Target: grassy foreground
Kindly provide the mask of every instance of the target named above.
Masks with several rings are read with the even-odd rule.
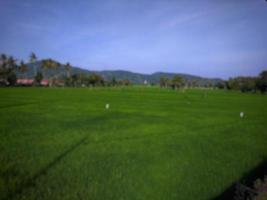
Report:
[[[160,199],[203,200],[210,199],[219,194],[228,186],[267,158],[267,96],[252,94],[242,94],[237,92],[200,90],[174,91],[155,88],[134,88],[89,89],[85,88],[76,89],[58,88],[0,88],[0,199],[23,199],[27,200],[38,199],[140,199]],[[246,114],[242,120],[238,114],[242,111]],[[105,110],[105,103],[110,103],[110,110]]]

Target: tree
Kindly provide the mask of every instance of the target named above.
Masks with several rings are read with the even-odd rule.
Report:
[[[30,63],[34,64],[34,76],[36,76],[37,71],[36,70],[36,66],[35,62],[37,61],[37,57],[35,53],[33,52],[32,51],[29,57]]]
[[[71,74],[71,69],[72,67],[69,62],[67,62],[64,67],[65,67],[66,75],[67,78],[70,78]]]
[[[33,52],[31,52],[30,57],[30,62],[33,63],[37,61],[37,57],[35,53]]]
[[[241,88],[241,82],[240,77],[235,77],[237,78],[230,78],[228,81],[228,83],[229,89],[238,90]]]
[[[197,80],[193,80],[192,83],[192,87],[199,87],[199,82]]]
[[[12,71],[16,70],[17,66],[16,61],[11,55],[9,58],[8,56],[7,63],[7,68],[11,71]]]
[[[71,86],[72,85],[71,70],[72,67],[70,63],[68,61],[64,66],[66,73],[65,83],[67,86]]]
[[[58,62],[51,59],[50,61],[51,63],[51,70],[52,68],[55,72],[55,76],[54,74],[55,79],[57,79],[59,74],[59,70],[61,66],[62,65]]]
[[[115,77],[113,76],[111,80],[111,84],[112,86],[116,86],[117,85],[117,81]]]
[[[225,89],[226,85],[227,84],[223,81],[220,81],[216,83],[215,86],[216,87],[219,89]]]
[[[243,79],[241,79],[242,83],[241,81],[241,86],[240,90],[243,92],[256,92],[257,88],[256,87],[257,82],[257,78],[251,77],[243,77]]]
[[[208,85],[206,85],[210,88],[214,87],[213,86],[213,83],[210,81],[208,81]]]
[[[64,82],[65,80],[65,85],[68,86],[73,86],[73,81],[72,77],[69,78],[65,77]]]
[[[51,59],[44,59],[46,60],[42,60],[41,68],[42,68],[43,73],[44,77],[48,78],[47,77],[46,71],[47,73],[48,69],[49,71],[51,70],[55,71],[54,74],[54,79],[56,79],[57,81],[58,72],[61,65],[60,63],[55,61]]]
[[[262,92],[260,93],[264,93],[267,92],[267,71],[262,71],[260,74],[256,84],[258,89]]]
[[[28,70],[28,66],[22,61],[21,60],[19,67],[18,68],[20,72],[24,75],[25,75],[25,74]],[[25,78],[25,77],[24,76],[24,78]]]
[[[4,54],[1,54],[1,59],[0,57],[1,61],[4,60],[4,62],[7,58],[8,57]]]
[[[41,66],[43,74],[43,78],[46,78],[46,73],[50,66],[50,65],[48,60],[42,60],[41,62]]]
[[[126,79],[122,80],[123,85],[128,86],[132,85],[131,84],[130,80]]]
[[[98,84],[98,86],[102,85],[102,86],[104,85],[104,81],[103,77],[95,73],[91,73],[93,74],[90,74],[88,78],[89,84],[93,86],[97,86]]]
[[[4,54],[2,54],[0,58],[0,80],[4,85],[8,84],[11,85],[15,85],[16,83],[16,76],[15,71],[17,68],[16,60],[11,56],[9,56],[9,57]]]
[[[7,56],[5,54],[1,54],[0,59],[0,77],[1,85],[5,85],[7,81],[6,78],[7,80]]]
[[[79,78],[77,74],[73,74],[71,77],[72,82],[71,80],[73,86],[77,86],[79,81]]]
[[[164,88],[168,87],[169,83],[169,79],[163,76],[161,76],[160,79],[160,87],[166,87]]]
[[[183,86],[183,78],[177,75],[175,75],[172,80],[171,82],[171,86],[173,89],[177,89]]]
[[[43,78],[43,74],[42,73],[38,71],[35,77],[34,76],[35,84],[36,82],[39,86],[40,85]]]
[[[243,92],[255,92],[257,89],[257,78],[253,77],[237,77],[229,79],[227,86],[230,89],[235,90],[239,90]]]
[[[7,80],[10,86],[12,86],[16,85],[17,79],[16,73],[13,71],[9,73],[7,77]]]
[[[7,56],[5,54],[1,54],[0,59],[0,69],[2,70],[6,68],[7,60]]]

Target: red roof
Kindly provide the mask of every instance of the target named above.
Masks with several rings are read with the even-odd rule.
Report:
[[[17,84],[20,84],[29,85],[33,84],[34,80],[32,79],[17,79]]]
[[[49,80],[42,80],[40,84],[43,85],[49,85]]]

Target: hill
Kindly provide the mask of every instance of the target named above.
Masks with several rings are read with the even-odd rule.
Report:
[[[133,83],[136,84],[140,84],[144,83],[145,79],[148,83],[153,84],[159,84],[160,80],[161,77],[165,77],[169,79],[170,79],[176,75],[182,76],[185,81],[196,82],[200,85],[203,86],[209,84],[215,84],[221,81],[222,81],[222,79],[216,78],[207,78],[193,75],[178,73],[172,73],[158,72],[150,74],[144,74],[138,73],[122,70],[105,70],[101,71],[89,70],[83,68],[77,67],[72,67],[71,73],[74,74],[80,74],[78,73],[85,74],[96,73],[100,75],[106,80],[110,80],[114,77],[118,80],[122,80],[127,79]],[[42,71],[41,65],[41,61],[37,61],[36,63],[32,64],[27,64],[28,66],[28,70],[27,74],[23,75],[17,71],[17,75],[20,77],[34,78],[34,68],[36,68],[36,71]],[[58,76],[65,76],[66,74],[66,70],[65,72],[64,68],[62,64],[61,66],[57,72],[53,70],[49,70],[45,72],[46,79],[47,78],[51,77],[54,76],[56,72]]]

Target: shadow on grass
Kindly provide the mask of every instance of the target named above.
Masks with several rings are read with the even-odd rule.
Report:
[[[267,176],[267,159],[266,159],[262,162],[256,167],[250,171],[244,174],[242,178],[235,183],[228,187],[223,193],[216,197],[211,200],[230,200],[241,199],[245,199],[246,195],[249,195],[250,191],[249,191],[252,186],[253,188],[253,183],[258,179],[263,179],[266,174]],[[241,196],[244,196],[244,198],[240,198],[240,195],[241,194],[237,194],[238,191],[239,193],[241,188],[243,195],[242,193]],[[239,196],[239,198],[235,198],[238,196]]]
[[[50,163],[41,169],[35,174],[31,177],[22,181],[21,182],[17,187],[16,189],[7,194],[5,198],[2,199],[5,200],[9,200],[14,198],[21,194],[22,194],[23,191],[31,187],[34,187],[36,183],[37,179],[46,174],[52,168],[68,155],[68,154],[72,152],[80,146],[86,141],[87,137],[84,137],[76,143],[71,146],[59,155],[53,159]]]
[[[32,102],[30,103],[21,103],[13,104],[2,106],[0,106],[0,109],[3,109],[15,107],[25,106],[37,104],[36,102]]]

